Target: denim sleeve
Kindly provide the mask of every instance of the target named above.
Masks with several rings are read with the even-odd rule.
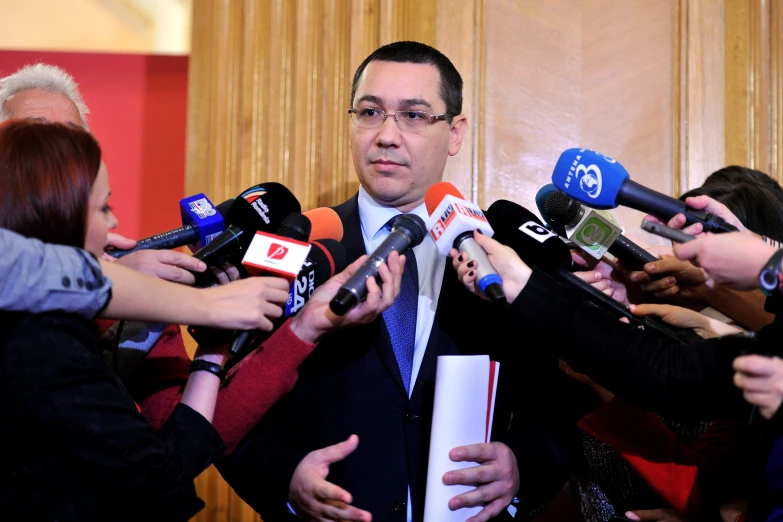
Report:
[[[98,260],[91,254],[83,250],[71,247],[45,244],[38,240],[26,238],[5,229],[0,229],[0,275],[0,310],[33,312],[62,311],[78,314],[86,318],[92,318],[105,307],[111,297],[111,281],[103,276]]]

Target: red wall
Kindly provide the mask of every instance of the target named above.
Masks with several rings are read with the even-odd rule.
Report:
[[[118,232],[132,238],[140,238],[181,226],[177,201],[184,196],[186,137],[188,57],[179,56],[157,56],[112,54],[7,51],[0,50],[0,76],[5,76],[30,63],[42,62],[60,66],[75,77],[89,110],[88,125],[101,144],[112,190],[112,205],[119,220]]]

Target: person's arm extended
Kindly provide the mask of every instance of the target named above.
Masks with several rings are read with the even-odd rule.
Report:
[[[282,278],[255,277],[205,289],[200,289],[161,280],[125,267],[117,263],[102,261],[103,273],[113,281],[113,297],[100,315],[107,318],[209,326],[221,328],[246,330],[258,328],[266,331],[273,327],[267,316],[272,315],[272,308],[279,310],[279,306],[272,303],[269,297],[284,292],[287,299],[288,286]]]
[[[0,229],[0,247],[3,253],[0,257],[0,272],[3,276],[0,280],[0,311],[24,311],[36,313],[51,311],[63,311],[78,314],[86,318],[93,318],[111,298],[111,282],[103,277],[98,260],[86,251],[68,246],[46,244],[38,240],[27,238],[5,229]]]
[[[715,285],[713,289],[708,289],[705,296],[707,304],[729,317],[742,327],[751,330],[758,330],[772,322],[775,314],[768,313],[764,309],[766,298],[760,290],[735,290],[722,285]]]

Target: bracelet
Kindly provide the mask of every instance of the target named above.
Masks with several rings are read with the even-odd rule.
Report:
[[[769,295],[775,292],[779,292],[783,284],[783,273],[781,270],[781,260],[783,260],[783,249],[778,249],[771,257],[759,273],[759,283],[763,291]]]
[[[192,360],[189,366],[189,373],[192,373],[196,371],[206,371],[215,375],[219,378],[221,383],[225,380],[227,372],[225,368],[218,364],[200,359]]]

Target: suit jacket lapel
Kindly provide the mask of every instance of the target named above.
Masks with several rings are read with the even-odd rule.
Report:
[[[363,238],[358,208],[358,193],[350,199],[334,208],[342,220],[344,229],[341,243],[346,251],[346,257],[349,264],[353,262],[361,256],[367,253]],[[389,333],[381,315],[375,320],[380,322],[377,336],[372,343],[388,371],[397,384],[401,392],[407,396],[397,361],[393,350]]]

